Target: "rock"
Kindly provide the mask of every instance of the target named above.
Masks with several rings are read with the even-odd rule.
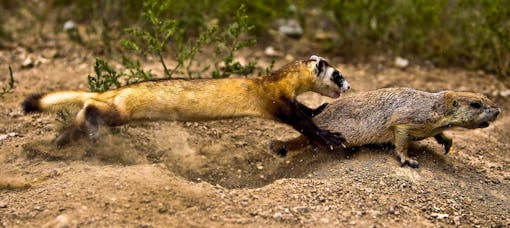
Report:
[[[7,208],[8,204],[7,206],[7,203],[4,202],[0,202],[0,208]]]
[[[0,136],[0,141],[2,141],[8,138],[9,136],[7,134],[3,134],[1,135]]]
[[[25,59],[22,64],[21,67],[24,68],[30,68],[35,66],[35,60],[33,56],[34,55],[29,54]]]
[[[68,216],[64,214],[61,215],[57,216],[55,219],[47,223],[44,227],[65,228],[67,228],[71,227],[70,221]]]
[[[41,54],[42,56],[43,57],[48,59],[52,59],[58,56],[58,54],[59,54],[57,49],[51,48],[52,49],[47,49],[43,50]]]
[[[69,20],[65,22],[63,26],[63,31],[67,31],[71,30],[76,29],[76,24],[71,20]]]
[[[272,57],[279,57],[283,55],[280,52],[276,51],[274,47],[270,46],[269,46],[265,48],[264,53],[266,55]]]
[[[454,217],[453,218],[453,219],[455,226],[460,226],[461,222],[461,216],[456,216]]]
[[[395,61],[395,65],[400,68],[406,68],[409,64],[409,60],[406,59],[401,57],[396,57]]]
[[[278,27],[278,31],[282,34],[289,37],[299,39],[297,38],[301,38],[303,34],[303,30],[301,26],[297,20],[293,19],[278,19],[277,21]]]
[[[438,219],[448,218],[449,215],[448,214],[436,213],[432,213],[431,216]]]
[[[282,213],[278,212],[277,212],[273,214],[273,218],[275,219],[279,219],[283,218],[283,217]]]
[[[507,97],[510,96],[510,90],[502,90],[504,91],[500,91],[500,95],[503,97]]]

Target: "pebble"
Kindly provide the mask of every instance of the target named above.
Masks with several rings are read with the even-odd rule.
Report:
[[[7,203],[1,202],[0,203],[0,208],[7,208]]]
[[[65,22],[63,26],[63,31],[68,31],[74,29],[76,29],[76,23],[74,21],[70,20],[69,20]]]
[[[278,31],[282,34],[292,38],[300,38],[303,34],[303,29],[297,20],[291,19],[285,20],[287,19],[280,19],[276,22],[279,24],[278,29]]]
[[[283,217],[282,213],[278,212],[277,212],[273,214],[273,218],[275,219],[279,219],[283,218]]]
[[[0,141],[5,140],[10,137],[15,137],[19,135],[19,134],[15,132],[11,132],[6,134],[1,134],[0,137]]]
[[[395,65],[400,68],[406,68],[409,64],[409,60],[406,59],[401,57],[396,57],[395,61]]]
[[[276,51],[274,47],[270,46],[269,46],[265,48],[264,53],[266,55],[272,57],[278,57],[283,55],[280,52]]]
[[[54,220],[47,223],[44,227],[65,228],[67,228],[71,227],[70,221],[68,216],[64,214],[61,215],[57,216]]]
[[[438,219],[448,218],[449,215],[448,214],[436,213],[432,213],[431,216]]]
[[[461,223],[461,216],[455,216],[453,219],[455,226],[459,226]]]
[[[504,91],[500,91],[500,95],[503,97],[507,97],[510,96],[510,90],[502,90]]]
[[[29,54],[25,59],[21,65],[22,68],[30,68],[34,66],[35,65],[35,61],[33,55]]]
[[[48,59],[52,59],[58,56],[58,50],[56,49],[47,49],[43,50],[41,54],[42,56],[43,57]]]

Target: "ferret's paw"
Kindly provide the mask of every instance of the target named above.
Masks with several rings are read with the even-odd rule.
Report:
[[[282,141],[276,140],[272,140],[269,145],[270,149],[271,152],[278,155],[278,156],[282,157],[286,157],[288,153],[288,150],[286,146]]]

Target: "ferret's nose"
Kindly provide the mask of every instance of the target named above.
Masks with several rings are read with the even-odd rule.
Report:
[[[344,84],[344,86],[343,86],[345,90],[346,91],[350,89],[350,84],[349,83],[345,81]]]

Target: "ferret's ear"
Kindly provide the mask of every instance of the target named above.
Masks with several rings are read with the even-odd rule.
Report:
[[[324,72],[327,65],[327,63],[325,59],[321,57],[314,55],[313,54],[310,58],[310,60],[317,62],[315,64],[314,71],[318,77],[322,72]]]

